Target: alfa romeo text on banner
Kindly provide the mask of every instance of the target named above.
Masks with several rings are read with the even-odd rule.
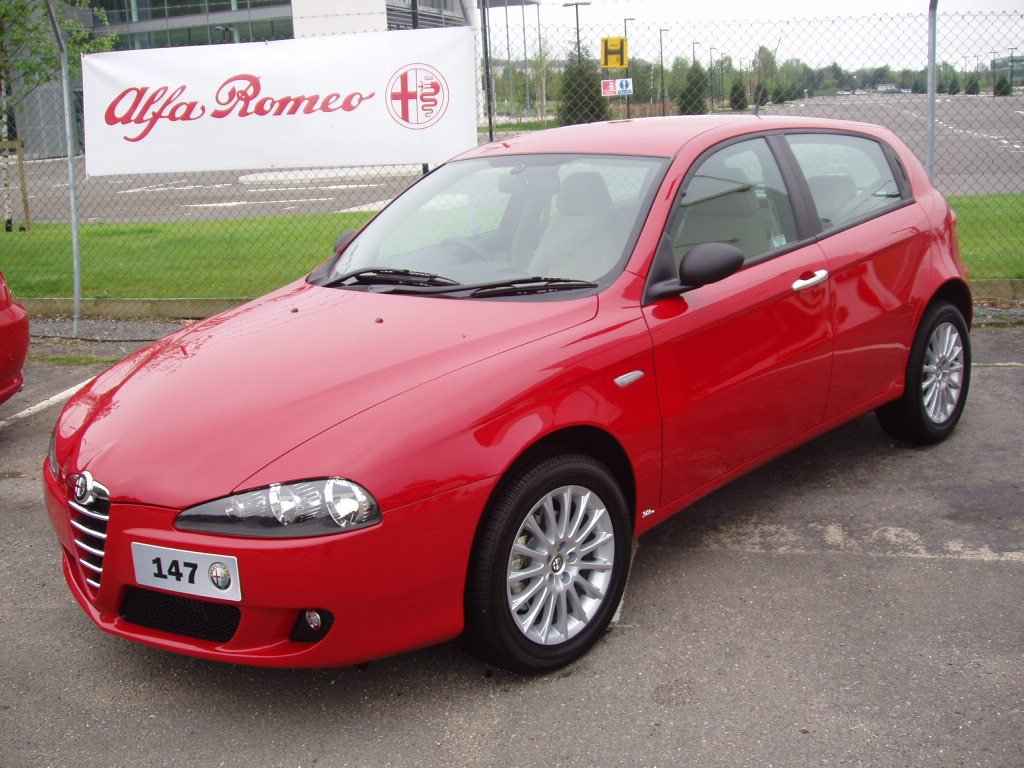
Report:
[[[382,32],[259,43],[127,51],[84,56],[83,71],[87,171],[90,175],[267,168],[436,163],[476,145],[475,55],[472,28]]]

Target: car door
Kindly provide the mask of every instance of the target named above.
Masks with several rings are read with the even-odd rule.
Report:
[[[663,504],[686,503],[821,424],[824,413],[832,354],[829,276],[825,255],[812,240],[801,240],[791,198],[766,138],[759,137],[728,144],[700,158],[684,183],[665,232],[672,240],[677,264],[693,246],[702,242],[730,242],[745,253],[745,268],[723,280],[648,304],[643,310],[653,339],[664,430]]]
[[[930,246],[930,225],[922,208],[912,201],[909,188],[893,151],[872,137],[832,132],[811,132],[786,135],[785,139],[807,183],[822,230],[819,242],[828,261],[832,284],[835,350],[826,416],[829,420],[870,406],[900,387],[915,321],[914,286]]]

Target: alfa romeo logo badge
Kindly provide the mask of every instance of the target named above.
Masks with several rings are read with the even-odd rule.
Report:
[[[448,85],[440,73],[431,66],[417,63],[408,65],[397,71],[388,83],[388,109],[394,120],[404,127],[416,130],[427,128],[437,122],[446,111],[450,97]]]
[[[215,562],[210,567],[208,572],[211,581],[216,588],[222,591],[227,590],[231,585],[232,579],[230,570],[226,565],[220,562]]]
[[[70,476],[70,479],[72,492],[76,501],[81,504],[86,504],[91,499],[94,483],[92,475],[87,471]]]

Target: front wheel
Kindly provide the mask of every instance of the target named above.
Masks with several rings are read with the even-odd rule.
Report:
[[[467,584],[467,635],[475,650],[487,660],[514,671],[535,672],[559,668],[584,655],[606,629],[620,601],[628,573],[632,540],[626,501],[612,474],[601,463],[586,455],[564,454],[548,457],[510,477],[499,489],[481,525]]]
[[[933,305],[925,312],[911,347],[903,397],[877,410],[876,414],[883,428],[898,439],[912,443],[937,443],[951,434],[962,414],[969,388],[971,359],[970,340],[965,320],[959,310],[949,303],[940,302]]]

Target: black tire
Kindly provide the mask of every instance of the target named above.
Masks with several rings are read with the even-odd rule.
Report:
[[[490,663],[518,672],[543,672],[567,665],[587,652],[604,633],[620,602],[628,574],[631,551],[631,526],[625,498],[613,475],[599,462],[583,454],[560,454],[541,458],[503,481],[482,520],[469,568],[466,598],[466,637],[472,650]],[[536,556],[512,552],[517,542]],[[549,500],[552,516],[544,515],[544,500]],[[579,520],[575,532],[568,530],[575,515]],[[554,541],[542,541],[537,534],[551,534]],[[533,518],[534,527],[527,531],[528,519]],[[563,518],[569,523],[558,529]]]
[[[883,428],[896,439],[912,444],[928,444],[940,442],[952,433],[962,414],[969,388],[971,368],[971,347],[967,325],[960,311],[951,304],[939,301],[926,310],[913,340],[905,376],[905,390],[901,398],[878,409],[876,415]]]

